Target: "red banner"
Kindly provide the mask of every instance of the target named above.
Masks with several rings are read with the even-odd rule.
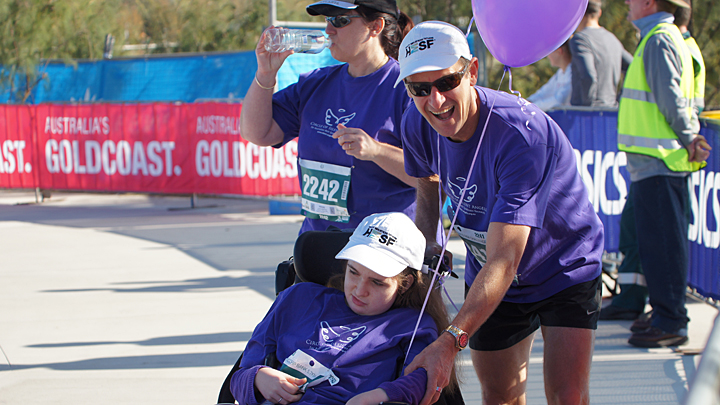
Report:
[[[31,115],[34,111],[33,106],[17,105],[5,106],[0,109],[0,187],[9,188],[34,188],[37,183],[37,174],[38,163],[34,139],[36,138],[31,125],[32,120]]]
[[[149,104],[123,104],[0,106],[0,188],[34,188],[97,191],[126,191],[160,193],[234,194],[260,196],[299,194],[296,160],[298,144],[291,142],[279,149],[255,146],[241,138],[239,124],[241,105],[216,103],[181,104],[153,103]]]

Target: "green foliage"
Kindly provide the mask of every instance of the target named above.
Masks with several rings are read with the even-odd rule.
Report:
[[[43,59],[59,59],[71,64],[73,59],[102,57],[105,34],[111,32],[115,28],[112,8],[119,8],[119,0],[66,1],[62,0],[3,0],[0,4],[0,67],[0,85],[9,90],[15,99],[25,103],[32,89],[39,81],[38,66]]]
[[[136,36],[135,43],[154,43],[157,47],[150,51],[156,53],[181,52],[203,52],[233,50],[253,48],[267,18],[267,2],[263,0],[134,0],[135,6],[142,22],[141,31]]]
[[[130,56],[145,53],[192,52],[253,50],[264,27],[268,25],[268,0],[0,0],[0,85],[10,89],[18,101],[25,102],[33,86],[42,81],[37,68],[49,59],[62,60],[71,65],[74,59],[102,59],[105,34],[115,36],[114,57]],[[702,50],[707,68],[706,109],[720,108],[720,72],[713,67],[720,65],[720,7],[715,0],[693,0],[694,18],[690,28]],[[399,8],[417,21],[432,20],[447,21],[465,30],[472,16],[471,0],[398,0]],[[633,52],[637,45],[637,33],[627,18],[627,7],[622,0],[605,0],[600,23],[619,38],[629,52]],[[513,69],[513,88],[527,97],[548,80],[555,71],[545,59],[529,66]],[[283,21],[322,21],[321,17],[309,17],[304,7],[312,1],[277,0],[277,19]],[[498,88],[503,72],[503,66],[488,53],[489,87]],[[154,45],[140,51],[121,51],[124,43]],[[507,75],[501,89],[508,90]]]
[[[694,13],[690,23],[689,29],[702,51],[707,73],[705,95],[706,110],[720,110],[720,72],[717,68],[720,64],[720,6],[716,0],[693,0]]]
[[[421,21],[434,20],[439,20],[448,22],[454,24],[462,29],[466,29],[472,16],[471,0],[397,0],[399,9],[407,14],[412,18],[418,16]]]

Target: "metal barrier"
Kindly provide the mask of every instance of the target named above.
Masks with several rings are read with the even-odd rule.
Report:
[[[249,145],[241,139],[237,118],[242,108],[241,104],[209,103],[178,104],[174,103],[132,104],[106,104],[0,106],[0,188],[46,188],[70,190],[163,192],[184,193],[273,195],[299,193],[295,163],[296,149],[281,151]],[[579,109],[554,110],[548,113],[563,129],[575,148],[579,171],[589,191],[589,196],[605,228],[605,247],[608,252],[617,252],[620,215],[624,206],[630,181],[626,167],[626,155],[616,148],[617,110]],[[688,277],[689,286],[705,297],[720,300],[720,132],[720,121],[703,119],[701,132],[714,148],[706,167],[690,176],[691,220],[689,228],[690,266]]]
[[[697,372],[690,386],[688,394],[684,402],[685,405],[715,405],[720,404],[720,314],[715,319],[714,326],[704,350]]]

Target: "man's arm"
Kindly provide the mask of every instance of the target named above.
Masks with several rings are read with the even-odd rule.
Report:
[[[527,226],[492,222],[489,227],[487,235],[487,262],[474,281],[462,307],[451,324],[471,334],[475,333],[496,309],[513,281],[525,249],[531,228]],[[436,401],[439,397],[436,387],[447,387],[457,351],[454,338],[448,334],[442,333],[437,340],[420,353],[406,369],[405,374],[421,367],[428,371],[428,385],[421,405],[427,405]]]
[[[514,279],[528,240],[531,228],[527,226],[493,222],[489,226],[487,236],[487,261],[471,286],[462,308],[451,324],[471,334],[476,332],[498,306]]]
[[[633,59],[633,55],[623,48],[622,50],[621,65],[621,70],[623,73],[627,71]]]
[[[684,97],[680,84],[683,69],[680,51],[676,47],[668,35],[663,33],[654,35],[648,39],[644,52],[643,57],[648,85],[654,96],[656,104],[667,122],[676,134],[681,144],[688,148],[699,129],[699,123],[696,116],[689,115],[687,107],[691,100]]]
[[[416,215],[415,224],[425,237],[429,247],[431,242],[436,242],[437,232],[439,220],[439,208],[440,200],[438,192],[439,190],[439,178],[436,174],[432,176],[418,179],[417,185],[416,204]],[[439,251],[432,254],[440,253]]]

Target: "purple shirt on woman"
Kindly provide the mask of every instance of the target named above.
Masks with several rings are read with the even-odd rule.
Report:
[[[348,65],[344,64],[326,67],[301,75],[298,82],[276,93],[273,97],[273,118],[284,132],[284,139],[278,147],[298,137],[298,158],[353,168],[347,201],[351,220],[345,223],[306,218],[301,229],[301,233],[309,230],[326,230],[331,224],[340,228],[354,228],[368,215],[381,212],[403,212],[411,218],[415,217],[415,189],[384,170],[374,162],[360,160],[348,155],[332,136],[339,124],[364,130],[368,135],[378,141],[402,148],[399,126],[404,112],[411,103],[405,88],[393,86],[400,72],[397,60],[391,59],[383,66],[369,75],[353,78],[348,72]]]

